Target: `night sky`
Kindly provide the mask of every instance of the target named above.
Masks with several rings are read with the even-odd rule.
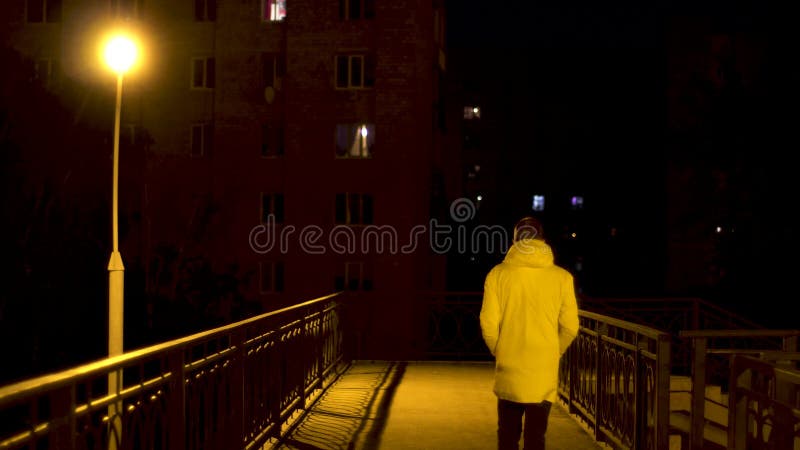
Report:
[[[792,217],[795,171],[786,161],[785,149],[797,147],[794,120],[800,79],[789,11],[778,2],[731,1],[588,2],[514,2],[502,5],[469,0],[448,2],[450,66],[464,68],[468,86],[490,86],[505,109],[503,157],[498,169],[501,203],[491,220],[509,224],[524,211],[515,208],[540,187],[531,181],[531,167],[547,165],[551,184],[582,193],[593,206],[589,226],[596,230],[615,225],[630,230],[628,246],[607,252],[601,241],[588,242],[581,252],[595,263],[594,279],[585,281],[590,294],[616,296],[694,295],[711,299],[775,326],[796,327],[799,321],[774,312],[794,303],[794,271],[798,245],[796,221]],[[663,284],[663,274],[682,262],[663,250],[683,238],[714,247],[712,260],[706,262],[710,286],[677,291]],[[736,49],[732,57],[718,50],[718,42],[732,42]],[[556,241],[556,254],[569,252],[568,243]],[[705,55],[701,63],[679,59],[685,55]]]

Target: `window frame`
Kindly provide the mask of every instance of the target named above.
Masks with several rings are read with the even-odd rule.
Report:
[[[335,130],[335,157],[338,159],[373,159],[375,143],[375,124],[367,121],[361,121],[359,122],[337,124]],[[343,133],[347,136],[356,135],[347,138],[347,147],[340,147],[340,135],[342,128],[346,128]],[[353,155],[353,140],[357,140],[362,141],[358,146],[358,153]],[[367,127],[367,136],[357,137],[363,127]]]
[[[283,79],[286,73],[286,60],[284,52],[263,52],[261,55],[262,83],[264,88],[271,87],[275,89],[276,91],[281,89]]]
[[[285,195],[281,192],[269,192],[261,191],[260,196],[259,211],[260,223],[264,224],[268,223],[268,218],[271,214],[275,219],[275,224],[282,224],[285,220]],[[269,211],[265,211],[265,199],[269,198]]]
[[[374,198],[371,194],[348,192],[335,194],[334,205],[334,223],[338,225],[358,226],[361,225],[370,225],[374,223]],[[353,205],[353,199],[357,199],[357,205]],[[343,205],[344,210],[340,212],[340,204]]]
[[[340,20],[346,21],[365,20],[375,19],[375,0],[339,0],[339,10]],[[357,3],[358,7],[358,14],[354,16],[352,5]]]
[[[26,23],[38,23],[42,24],[51,23],[59,23],[62,21],[63,11],[63,0],[26,0],[25,3],[24,17]],[[40,20],[30,20],[30,7],[31,3],[36,3],[40,6],[41,16]],[[56,6],[50,6],[52,5],[58,5]]]
[[[218,8],[217,0],[194,0],[194,18],[195,22],[216,22],[217,18],[217,6]]]
[[[279,158],[285,156],[285,128],[282,124],[274,125],[270,123],[263,123],[261,127],[261,157],[269,159]]]
[[[362,261],[345,261],[339,268],[334,278],[334,289],[351,292],[361,291],[362,292],[368,292],[374,290],[374,283],[370,268]],[[355,280],[355,287],[351,286]]]
[[[190,141],[190,156],[194,158],[201,158],[210,154],[213,148],[214,132],[213,123],[209,122],[195,122],[191,124]],[[195,146],[195,129],[199,129],[200,142],[198,147]],[[199,152],[195,152],[195,148],[199,148]]]
[[[373,55],[362,52],[360,53],[343,53],[335,55],[334,60],[334,87],[338,90],[357,90],[372,89],[375,84],[375,61]],[[347,73],[345,83],[341,83],[340,71],[342,58],[346,58],[346,63]],[[354,72],[358,72],[360,83],[354,83]],[[354,71],[354,68],[355,61],[360,61],[360,68]]]
[[[260,19],[262,23],[266,23],[283,22],[288,14],[288,9],[286,4],[288,0],[260,0]],[[283,15],[277,18],[273,18],[273,10],[277,10],[277,15],[280,15],[280,4],[283,3]]]
[[[191,58],[190,73],[190,85],[192,90],[213,90],[216,86],[216,68],[215,57],[211,56],[199,56]],[[197,62],[201,62],[202,66],[202,73],[200,85],[195,84],[196,78],[196,74]]]

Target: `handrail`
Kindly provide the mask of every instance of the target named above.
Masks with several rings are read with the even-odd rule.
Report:
[[[0,449],[42,448],[70,450],[83,447],[79,442],[92,441],[99,449],[113,443],[115,448],[129,448],[133,441],[153,441],[156,447],[177,450],[202,447],[208,449],[259,448],[285,431],[284,424],[309,405],[334,378],[344,363],[340,310],[335,293],[223,326],[59,372],[0,387]],[[124,383],[109,392],[106,383],[111,372],[124,372]],[[126,406],[109,419],[107,405],[116,401]],[[107,424],[116,422],[123,424],[119,430]]]
[[[0,386],[0,408],[14,401],[18,398],[40,389],[53,389],[64,385],[77,376],[89,375],[98,372],[109,372],[131,363],[135,363],[154,353],[168,352],[191,343],[211,338],[243,326],[259,322],[280,315],[329,300],[341,294],[341,292],[335,293],[249,318],[233,323],[172,340],[125,353],[121,355],[106,358],[66,370],[21,381],[4,386]]]
[[[789,369],[763,359],[742,355],[731,356],[730,390],[728,414],[728,450],[746,450],[787,449],[796,448],[800,440],[800,435],[796,430],[800,429],[800,400],[797,395],[800,385],[800,371]]]
[[[678,333],[680,337],[690,338],[741,337],[745,338],[760,337],[785,337],[800,336],[800,330],[786,329],[787,330],[775,329],[757,329],[753,330],[739,329],[716,329],[714,330],[683,330]]]
[[[705,389],[709,372],[707,368],[707,358],[709,354],[735,355],[740,354],[749,354],[761,352],[777,353],[777,349],[790,354],[798,351],[798,336],[800,336],[800,330],[781,330],[759,329],[753,330],[731,329],[713,329],[711,330],[683,330],[678,333],[680,338],[692,340],[691,355],[692,381],[690,439],[692,448],[702,448],[704,438],[703,433],[705,421]],[[780,349],[772,348],[747,348],[739,347],[720,349],[709,348],[709,342],[715,339],[727,339],[733,339],[762,340],[768,338],[782,338]]]
[[[671,335],[663,331],[592,312],[579,310],[580,327],[578,337],[560,360],[558,394],[569,406],[570,412],[581,416],[592,427],[595,440],[611,443],[613,447],[623,449],[642,449],[659,450],[668,447],[670,356]]]

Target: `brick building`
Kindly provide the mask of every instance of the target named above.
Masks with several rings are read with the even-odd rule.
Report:
[[[381,349],[398,354],[416,351],[426,322],[417,307],[418,292],[444,288],[444,257],[430,250],[426,235],[411,233],[440,213],[453,191],[443,151],[444,128],[445,19],[443,2],[344,0],[322,2],[306,0],[118,0],[22,0],[2,3],[4,43],[25,56],[53,92],[63,98],[78,118],[87,102],[101,104],[98,121],[111,127],[114,76],[100,64],[97,49],[105,32],[119,26],[137,34],[143,47],[141,63],[124,81],[120,164],[121,180],[121,250],[128,274],[139,269],[148,325],[163,319],[153,298],[169,298],[203,277],[227,274],[237,286],[229,290],[198,284],[206,293],[184,294],[199,308],[225,322],[238,316],[231,310],[266,311],[339,290],[349,291],[351,301],[362,305],[366,351]],[[247,306],[236,305],[236,296]]]

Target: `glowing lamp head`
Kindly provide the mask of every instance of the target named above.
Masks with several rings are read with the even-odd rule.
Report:
[[[364,125],[362,125],[360,132],[362,137],[367,137],[368,133],[367,127]]]
[[[123,74],[128,71],[135,61],[137,56],[137,50],[136,46],[132,40],[123,36],[116,36],[109,41],[105,47],[104,54],[105,62],[112,70],[118,74]]]

